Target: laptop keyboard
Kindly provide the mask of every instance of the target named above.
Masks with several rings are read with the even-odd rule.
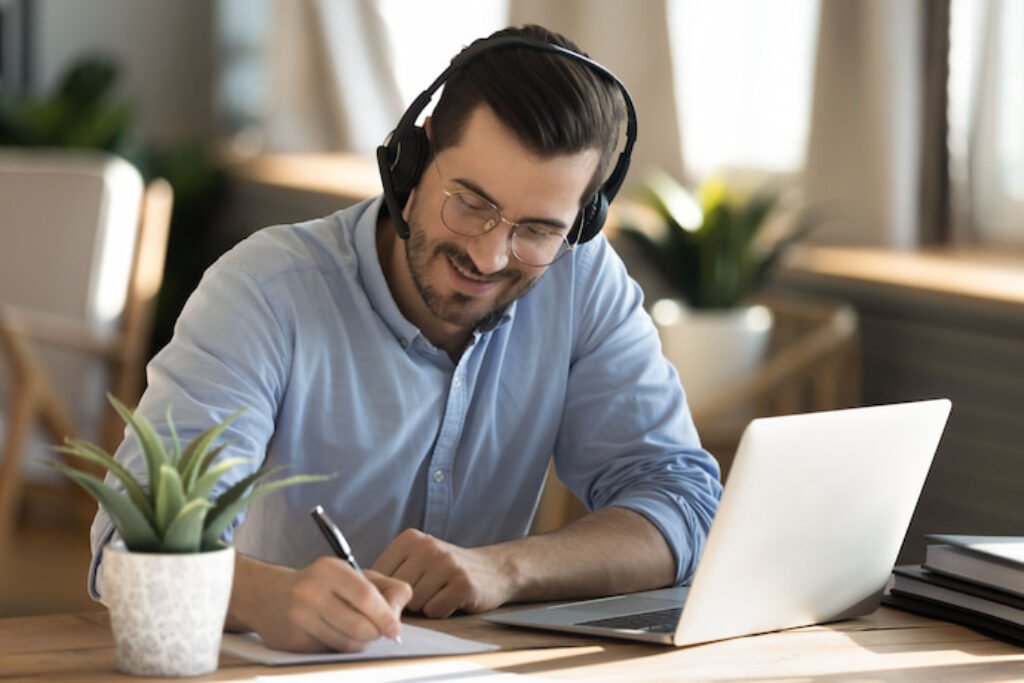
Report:
[[[645,631],[659,633],[674,633],[682,611],[682,607],[674,607],[665,609],[622,616],[579,622],[574,625]]]

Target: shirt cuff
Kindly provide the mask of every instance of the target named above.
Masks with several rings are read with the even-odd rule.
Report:
[[[88,591],[91,598],[98,601],[103,602],[101,593],[102,585],[102,561],[103,551],[106,545],[115,539],[116,534],[115,530],[112,526],[98,541],[94,546],[94,550],[92,559],[89,570],[88,581]]]
[[[627,494],[610,502],[606,507],[618,507],[628,509],[641,515],[657,528],[664,538],[676,563],[675,585],[685,585],[691,581],[706,540],[710,524],[700,524],[692,507],[684,501],[676,500],[676,496],[662,492],[655,493],[637,493]]]

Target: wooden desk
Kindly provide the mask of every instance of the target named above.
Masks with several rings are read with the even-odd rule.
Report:
[[[751,680],[900,681],[1024,680],[1024,650],[959,627],[882,607],[870,616],[827,626],[811,627],[679,649],[663,646],[527,631],[488,624],[473,616],[440,621],[408,620],[458,635],[501,645],[504,651],[466,657],[479,665],[512,673],[567,680],[604,681],[747,681]],[[93,682],[130,679],[115,672],[113,643],[106,612],[0,619],[0,680],[12,680]],[[396,662],[374,662],[275,668],[254,665],[230,656],[222,656],[220,669],[212,675],[187,680],[246,681],[264,675],[387,666]]]

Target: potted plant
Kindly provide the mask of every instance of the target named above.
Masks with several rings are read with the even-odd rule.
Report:
[[[134,675],[182,676],[206,673],[216,669],[233,574],[234,549],[220,542],[221,533],[242,510],[257,499],[283,487],[331,478],[323,475],[299,475],[255,485],[281,470],[283,466],[262,467],[213,497],[213,487],[228,471],[251,460],[243,457],[218,458],[228,444],[213,445],[224,429],[246,409],[241,409],[183,446],[179,440],[168,408],[167,423],[172,445],[168,449],[150,422],[108,395],[109,400],[139,441],[148,474],[146,482],[139,481],[111,455],[86,440],[68,438],[58,450],[105,469],[124,486],[123,493],[93,475],[58,462],[48,463],[82,486],[108,513],[121,538],[104,549],[102,597],[110,612],[119,670]]]
[[[664,171],[655,171],[649,176],[635,206],[622,212],[622,235],[636,245],[675,296],[657,299],[650,310],[661,335],[664,354],[676,367],[692,403],[711,400],[714,395],[757,369],[767,350],[772,328],[771,310],[751,302],[751,297],[764,283],[784,250],[813,227],[809,211],[795,211],[784,205],[780,191],[763,190],[746,194],[719,177],[703,183],[695,194]]]

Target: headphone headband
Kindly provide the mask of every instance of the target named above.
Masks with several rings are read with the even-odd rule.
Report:
[[[429,159],[429,143],[422,128],[416,125],[416,120],[429,103],[438,89],[457,71],[484,53],[509,48],[526,48],[560,55],[582,64],[612,83],[622,95],[627,115],[626,142],[612,171],[592,199],[581,210],[582,216],[568,237],[570,242],[585,242],[595,237],[603,226],[609,205],[621,187],[626,177],[637,132],[635,108],[626,88],[610,70],[586,56],[558,45],[525,36],[499,36],[475,42],[455,56],[447,67],[428,87],[416,97],[401,118],[397,126],[377,149],[377,159],[383,187],[385,204],[400,237],[405,240],[409,235],[409,228],[402,216],[402,210]]]

